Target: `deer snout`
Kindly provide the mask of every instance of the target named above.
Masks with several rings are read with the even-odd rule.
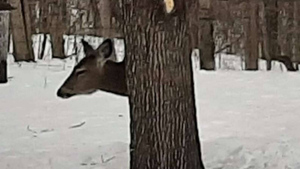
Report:
[[[66,88],[60,88],[57,92],[57,96],[65,99],[69,98],[74,95],[75,94],[73,94],[69,92],[68,91]]]

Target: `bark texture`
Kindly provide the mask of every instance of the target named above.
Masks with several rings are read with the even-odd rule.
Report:
[[[145,0],[123,0],[123,14],[125,23],[124,30],[126,49],[126,67],[127,71],[126,75],[129,94],[130,112],[130,116],[131,120],[130,125],[131,134],[130,155],[130,169],[137,169],[145,168],[152,169],[202,169],[204,168],[201,158],[200,143],[198,134],[194,93],[193,77],[192,73],[190,56],[192,48],[189,40],[186,4],[186,0],[176,0],[174,9],[171,14],[167,14],[163,2],[158,0],[151,1]]]

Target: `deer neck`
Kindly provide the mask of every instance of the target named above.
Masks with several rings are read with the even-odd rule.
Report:
[[[127,96],[127,88],[125,74],[125,62],[123,61],[119,63],[111,61],[107,61],[100,72],[99,86],[99,90],[110,92],[118,95]]]

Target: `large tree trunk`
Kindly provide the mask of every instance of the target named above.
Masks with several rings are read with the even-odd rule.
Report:
[[[9,32],[9,12],[5,11],[0,11],[0,83],[6,83],[7,81],[7,58],[8,50]]]
[[[29,22],[25,19],[29,19],[25,16],[26,10],[27,8],[24,7],[26,3],[26,1],[24,5],[24,0],[9,0],[10,4],[15,7],[17,8],[11,12],[11,23],[13,38],[14,47],[13,52],[16,61],[33,61],[34,59],[31,36],[30,31],[30,25],[28,25]]]
[[[246,45],[246,50],[245,69],[248,70],[258,70],[258,44],[259,40],[258,33],[258,5],[256,0],[253,0],[249,2],[248,1],[250,12],[249,11],[250,19],[251,20],[247,21],[246,30],[248,31],[246,32],[247,36],[246,37],[247,40]]]
[[[131,135],[130,154],[131,159],[130,164],[130,169],[140,169],[144,168],[153,169],[202,169],[204,168],[201,158],[200,144],[197,126],[193,79],[190,56],[192,48],[189,42],[188,31],[188,24],[185,6],[188,1],[182,0],[176,0],[175,5],[176,10],[171,14],[167,14],[164,5],[161,1],[137,0],[124,0],[124,13],[125,25],[124,30],[126,49],[126,56],[127,82],[129,94],[130,112],[131,121],[130,124]]]

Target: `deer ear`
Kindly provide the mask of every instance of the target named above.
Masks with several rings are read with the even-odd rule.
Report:
[[[113,49],[114,47],[113,43],[111,39],[107,39],[105,40],[104,40],[102,44],[97,48],[97,53],[98,51],[99,56],[103,56],[105,58],[109,58],[113,52]]]
[[[90,53],[94,51],[94,49],[87,43],[89,42],[87,42],[82,39],[81,41],[83,45],[84,52],[86,55],[86,56]]]

